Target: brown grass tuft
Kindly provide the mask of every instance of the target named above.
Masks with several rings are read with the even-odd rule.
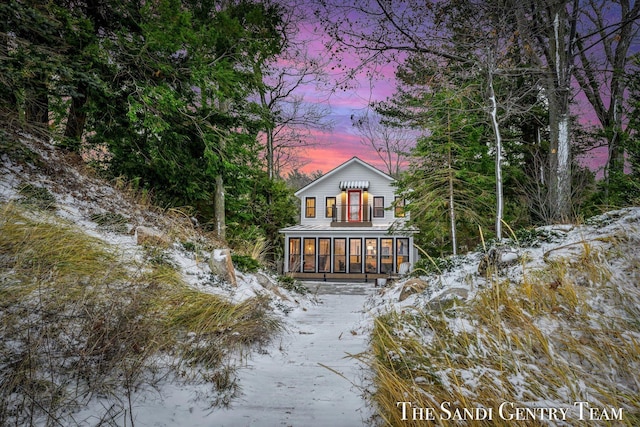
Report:
[[[0,337],[0,425],[73,425],[73,411],[99,395],[105,403],[105,421],[131,413],[130,396],[164,378],[203,382],[212,385],[211,401],[218,404],[227,404],[237,389],[229,357],[266,341],[281,325],[268,314],[266,301],[262,298],[251,299],[241,304],[232,304],[220,297],[199,292],[188,287],[170,263],[148,261],[138,265],[126,260],[101,241],[87,236],[79,229],[44,212],[31,213],[16,205],[0,205]]]

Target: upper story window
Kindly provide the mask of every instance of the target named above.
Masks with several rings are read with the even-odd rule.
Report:
[[[326,197],[326,210],[325,217],[328,218],[333,218],[335,217],[336,201],[336,197]]]
[[[314,197],[307,197],[305,200],[305,217],[308,218],[315,218],[316,216],[316,198]]]
[[[401,197],[396,196],[394,204],[395,204],[395,210],[394,208],[395,217],[399,218],[404,217],[405,217],[405,200]]]
[[[374,196],[373,201],[373,217],[376,218],[383,218],[385,213],[384,212],[384,197],[380,196]]]

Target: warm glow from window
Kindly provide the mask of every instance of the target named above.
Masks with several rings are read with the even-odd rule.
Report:
[[[316,216],[316,201],[315,197],[308,197],[306,198],[305,209],[305,217],[308,218],[315,218]]]

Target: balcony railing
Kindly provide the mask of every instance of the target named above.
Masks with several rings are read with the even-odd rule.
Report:
[[[327,208],[331,211],[327,212],[332,217],[332,221],[331,225],[336,227],[363,226],[372,226],[373,207],[369,204],[365,203],[359,204],[336,204],[335,206]]]

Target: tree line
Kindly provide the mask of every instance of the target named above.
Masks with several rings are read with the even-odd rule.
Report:
[[[397,91],[390,99],[371,105],[381,121],[391,128],[409,128],[423,132],[415,147],[407,152],[409,167],[399,180],[399,189],[407,195],[413,223],[421,229],[420,243],[437,254],[456,253],[459,246],[478,245],[483,233],[502,239],[504,224],[516,227],[572,221],[599,211],[640,202],[637,159],[638,73],[638,31],[640,27],[640,3],[627,0],[452,0],[444,2],[369,0],[354,5],[340,1],[320,0],[316,12],[332,37],[326,48],[338,53],[345,48],[357,53],[365,64],[397,62]],[[596,182],[594,173],[581,159],[599,147],[608,153],[602,180]],[[589,128],[583,117],[592,116],[596,125]]]
[[[157,0],[153,1],[83,0],[7,0],[0,3],[0,117],[5,129],[25,129],[34,134],[52,137],[61,149],[86,156],[110,177],[124,177],[139,189],[152,191],[158,203],[167,206],[188,206],[220,239],[255,238],[256,234],[275,242],[279,228],[295,221],[294,198],[280,175],[284,169],[295,166],[296,150],[311,143],[309,129],[329,127],[326,111],[305,101],[301,87],[322,82],[322,64],[296,35],[301,12],[293,3],[244,0]]]
[[[310,128],[330,129],[327,108],[306,101],[304,94],[317,93],[330,84],[324,71],[331,56],[313,51],[298,36],[302,21],[313,15],[330,36],[325,48],[334,54],[334,68],[351,76],[373,63],[396,63],[396,95],[372,106],[377,117],[353,116],[354,126],[398,180],[399,190],[407,195],[412,220],[421,229],[420,243],[436,252],[455,252],[478,242],[481,231],[502,238],[504,223],[514,227],[568,221],[613,207],[638,203],[638,153],[639,93],[637,49],[640,3],[624,0],[454,0],[443,2],[369,0],[355,4],[335,0],[318,0],[314,2],[231,0],[51,0],[5,0],[0,5],[0,116],[5,132],[13,127],[53,136],[59,147],[72,153],[90,153],[109,177],[123,176],[139,188],[153,191],[160,204],[190,207],[222,239],[253,238],[258,234],[276,243],[279,228],[295,221],[294,198],[280,175],[291,169],[291,181],[304,182],[307,178],[297,169],[296,153],[313,142]],[[608,152],[601,181],[579,159],[599,146]],[[357,54],[362,63],[348,69],[345,54]],[[576,113],[592,115],[597,125],[589,129]],[[408,156],[408,169],[400,174],[400,156]]]

